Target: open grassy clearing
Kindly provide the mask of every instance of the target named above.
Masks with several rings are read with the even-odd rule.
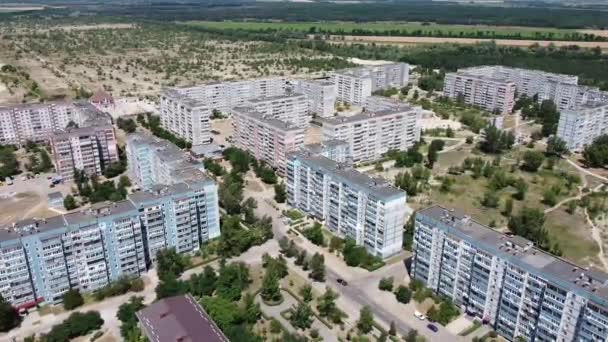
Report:
[[[464,25],[449,25],[430,23],[400,22],[369,22],[365,23],[347,22],[267,22],[219,21],[190,21],[185,24],[218,29],[268,30],[287,30],[314,33],[342,33],[347,34],[359,32],[362,30],[384,34],[391,31],[391,35],[432,36],[461,36],[466,37],[473,35],[483,37],[503,36],[516,37],[523,39],[538,39],[542,37],[559,40],[568,40],[574,35],[579,34],[576,30],[552,28],[542,28],[510,26]],[[589,32],[585,33],[594,34]]]

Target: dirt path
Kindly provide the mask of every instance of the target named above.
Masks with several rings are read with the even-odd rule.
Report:
[[[585,208],[584,212],[587,223],[591,226],[592,230],[592,238],[595,240],[599,247],[598,257],[601,261],[605,270],[608,270],[608,259],[605,254],[604,252],[603,243],[601,238],[601,234],[600,230],[590,217],[586,208]]]

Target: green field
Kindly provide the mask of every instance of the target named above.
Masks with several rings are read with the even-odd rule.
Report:
[[[474,25],[453,25],[395,22],[370,22],[366,23],[344,22],[256,22],[234,21],[190,21],[185,24],[216,29],[239,29],[253,31],[276,30],[283,30],[301,32],[332,33],[341,34],[370,34],[404,36],[433,36],[456,37],[490,37],[516,39],[582,40],[582,35],[575,30],[552,28],[544,28]]]

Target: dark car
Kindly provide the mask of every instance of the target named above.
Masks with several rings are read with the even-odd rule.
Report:
[[[434,332],[438,332],[438,330],[437,326],[436,326],[432,324],[428,324],[427,327],[430,330]]]
[[[337,282],[340,284],[344,286],[347,286],[348,285],[347,281],[343,280],[345,279],[339,278],[338,277]]]

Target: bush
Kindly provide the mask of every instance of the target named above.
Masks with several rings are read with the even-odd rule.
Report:
[[[74,289],[69,289],[63,296],[63,305],[66,310],[72,310],[84,304],[84,300],[82,296],[79,291],[80,290]]]
[[[397,300],[402,303],[406,304],[410,302],[412,296],[411,292],[407,287],[403,286],[399,286],[395,294]]]
[[[385,277],[387,278],[382,278],[379,283],[379,289],[383,291],[392,291],[393,287],[394,279],[393,277]]]
[[[73,313],[64,321],[58,325],[54,326],[49,333],[43,336],[42,340],[46,342],[64,342],[80,336],[84,336],[95,330],[98,330],[103,325],[104,321],[98,312],[94,311],[90,311],[85,313],[77,312]]]

